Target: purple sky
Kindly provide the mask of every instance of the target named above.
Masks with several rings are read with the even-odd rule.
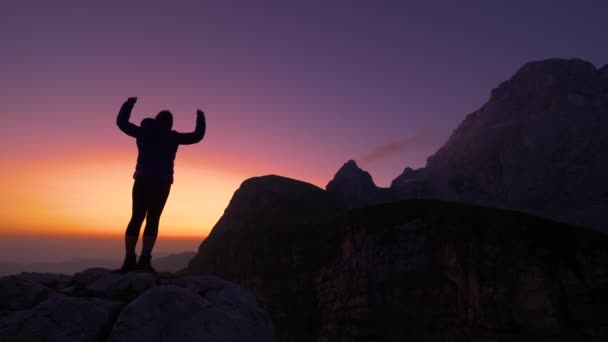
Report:
[[[36,151],[39,143],[50,149],[84,140],[97,146],[114,145],[117,131],[110,120],[125,97],[139,95],[142,118],[166,107],[178,114],[176,129],[192,129],[193,117],[186,116],[199,106],[207,112],[210,125],[208,149],[238,162],[240,156],[260,156],[242,160],[244,164],[279,160],[306,171],[287,174],[317,183],[329,181],[339,166],[349,158],[360,160],[375,147],[424,133],[431,136],[414,147],[365,164],[380,185],[386,185],[408,165],[422,167],[426,157],[439,147],[465,115],[479,107],[488,97],[491,89],[513,74],[526,61],[555,57],[580,57],[601,66],[608,61],[608,47],[606,43],[608,1],[195,1],[149,1],[129,2],[109,1],[94,5],[80,1],[11,1],[0,4],[1,81],[2,142],[15,156],[28,146]]]

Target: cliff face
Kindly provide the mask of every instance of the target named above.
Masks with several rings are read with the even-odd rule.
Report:
[[[353,211],[338,228],[341,232],[336,249],[315,275],[316,298],[321,316],[320,341],[345,341],[361,339],[384,341],[521,341],[602,340],[608,338],[608,308],[608,240],[605,236],[511,212],[428,201],[409,201]]]
[[[346,211],[334,209],[331,195],[311,185],[273,176],[252,179],[244,182],[210,236],[201,244],[199,252],[190,264],[190,271],[202,274],[216,274],[251,290],[272,318],[280,341],[341,341],[364,340],[393,341],[489,341],[558,341],[608,338],[608,238],[602,234],[510,211],[484,208],[437,201],[414,200]]]
[[[427,167],[417,170],[409,170],[393,181],[391,188],[400,198],[434,198],[480,204],[485,206],[513,208],[549,217],[605,230],[605,214],[608,209],[608,143],[608,82],[606,66],[598,70],[590,63],[584,61],[556,59],[527,63],[511,78],[492,91],[490,100],[478,110],[468,115],[439,150],[427,160]]]
[[[275,341],[273,327],[266,313],[258,308],[254,297],[247,291],[232,283],[211,276],[197,277],[192,276],[177,278],[170,275],[132,272],[125,275],[105,269],[94,268],[83,271],[72,276],[44,273],[24,273],[0,278],[0,341],[60,341],[64,342],[101,341],[207,341]]]

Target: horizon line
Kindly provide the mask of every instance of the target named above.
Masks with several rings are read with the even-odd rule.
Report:
[[[37,232],[25,230],[23,231],[3,231],[0,228],[0,237],[30,237],[34,238],[47,237],[74,238],[88,238],[86,237],[95,238],[124,238],[124,232],[119,233],[99,232],[64,232],[60,231],[48,232]],[[159,234],[159,239],[176,240],[197,240],[204,241],[209,235],[167,235]]]

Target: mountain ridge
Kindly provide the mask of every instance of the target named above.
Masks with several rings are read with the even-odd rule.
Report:
[[[251,290],[274,322],[279,341],[402,340],[453,341],[548,341],[608,339],[608,237],[604,225],[608,191],[608,117],[608,71],[581,60],[554,59],[527,63],[512,77],[493,90],[489,102],[467,116],[441,148],[428,159],[426,168],[408,168],[386,188],[376,187],[370,174],[359,168],[355,161],[345,162],[324,190],[274,176],[252,178],[242,183],[225,212],[190,263],[189,270],[195,274],[216,274]],[[287,196],[266,196],[276,191]]]
[[[357,207],[403,199],[423,198],[447,200],[522,211],[561,221],[591,227],[608,233],[605,220],[608,207],[608,136],[608,64],[598,69],[591,63],[578,59],[549,59],[526,63],[510,78],[491,91],[490,99],[477,110],[467,115],[441,147],[427,159],[426,166],[415,170],[408,167],[392,181],[389,190],[363,183],[354,179],[349,182],[342,176],[340,169],[326,189],[346,207]],[[341,187],[329,186],[340,178]],[[354,195],[352,189],[366,189]]]
[[[195,274],[214,274],[250,289],[273,320],[279,341],[337,340],[367,338],[386,341],[455,339],[460,340],[498,339],[507,341],[530,340],[557,341],[583,335],[600,339],[608,336],[608,331],[602,330],[608,307],[608,236],[599,232],[549,220],[525,213],[436,200],[406,200],[349,209],[334,206],[329,214],[326,206],[318,204],[332,198],[330,193],[314,191],[326,200],[309,202],[309,220],[289,219],[290,209],[299,212],[302,208],[283,206],[284,214],[275,220],[272,214],[275,202],[267,202],[261,211],[250,212],[254,220],[241,217],[238,222],[225,217],[220,220],[189,265],[189,271]],[[272,178],[257,177],[242,184],[238,192],[248,192],[252,186],[261,197],[265,192],[260,187],[276,188]],[[283,191],[298,197],[294,187]],[[283,199],[275,197],[276,205],[284,205]],[[255,203],[259,199],[254,196],[247,199]],[[313,198],[304,192],[302,198]],[[239,200],[230,205],[242,205]],[[294,183],[282,182],[283,186]]]

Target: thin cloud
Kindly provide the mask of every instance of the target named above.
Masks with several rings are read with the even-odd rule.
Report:
[[[393,155],[401,153],[413,147],[422,145],[428,141],[431,136],[430,132],[424,132],[413,136],[407,137],[394,141],[377,146],[374,148],[360,159],[361,163],[369,164],[369,163],[384,159]]]

